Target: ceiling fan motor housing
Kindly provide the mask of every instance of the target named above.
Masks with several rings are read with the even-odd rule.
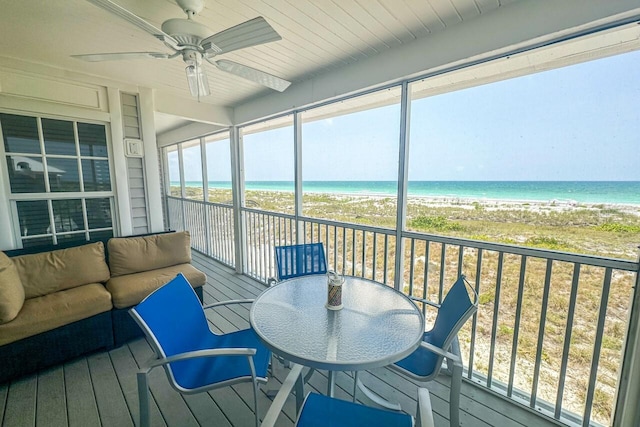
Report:
[[[190,16],[194,14],[197,14],[201,12],[204,6],[203,0],[176,0],[176,2],[183,10],[186,13]]]
[[[197,47],[204,38],[206,38],[212,34],[211,30],[204,25],[190,19],[176,18],[172,18],[164,22],[161,27],[162,31],[170,35],[177,40],[180,45]]]

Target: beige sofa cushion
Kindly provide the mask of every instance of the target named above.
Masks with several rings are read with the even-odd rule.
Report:
[[[190,235],[188,231],[168,233],[139,237],[112,238],[108,242],[109,264],[112,277],[158,269],[191,262]]]
[[[77,247],[15,257],[13,259],[21,279],[27,299],[49,294],[58,291],[72,288],[91,283],[106,282],[110,276],[109,269],[105,261],[104,246],[102,242],[98,242]]]
[[[16,267],[12,259],[2,252],[0,252],[0,325],[12,320],[17,316],[21,309],[25,300],[25,292]]]
[[[152,292],[170,281],[179,273],[183,273],[187,279],[194,288],[204,285],[206,281],[206,275],[198,270],[190,264],[183,264],[175,266],[167,267],[166,268],[111,278],[106,284],[107,290],[111,293],[114,307],[119,308],[126,308],[136,305]]]
[[[112,306],[111,296],[102,284],[94,283],[26,300],[20,314],[12,321],[0,326],[0,345],[6,344],[47,331],[111,310]],[[26,353],[24,357],[30,357]]]

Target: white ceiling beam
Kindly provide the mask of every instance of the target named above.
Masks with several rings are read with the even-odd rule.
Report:
[[[224,107],[203,103],[199,103],[196,99],[192,100],[169,95],[160,91],[156,91],[155,96],[155,111],[193,121],[201,122],[215,125],[228,126],[232,124],[232,109]]]
[[[182,142],[200,137],[204,135],[210,134],[222,129],[226,129],[228,126],[213,125],[206,123],[194,122],[175,129],[167,131],[157,135],[156,139],[159,147],[162,147],[173,144],[177,142]]]
[[[374,57],[368,58],[335,71],[292,85],[284,92],[256,99],[237,106],[234,110],[235,124],[243,124],[254,120],[369,88],[420,75],[474,58],[478,59],[527,45],[557,38],[581,30],[585,30],[614,20],[640,15],[638,0],[614,0],[610,1],[592,0],[523,0],[498,9],[491,13],[388,51]]]

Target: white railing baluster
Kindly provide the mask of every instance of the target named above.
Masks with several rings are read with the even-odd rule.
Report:
[[[526,273],[527,257],[523,255],[521,258],[520,273],[517,298],[515,320],[514,331],[512,343],[512,348],[507,392],[507,396],[511,397],[513,393],[513,386],[516,364],[520,323],[522,312],[522,306],[524,290],[525,274]]]
[[[589,381],[585,405],[585,409],[583,417],[583,426],[588,427],[590,423],[593,402],[595,391],[599,361],[600,357],[606,317],[612,273],[612,269],[606,268],[605,273],[602,290],[598,320],[590,370]]]
[[[564,392],[564,388],[568,364],[568,359],[571,343],[572,329],[576,303],[581,264],[575,262],[572,280],[572,284],[568,312],[564,341],[563,352],[559,377],[558,391],[557,396],[554,417],[559,420],[561,414]]]
[[[495,351],[497,336],[498,317],[501,292],[500,293],[501,288],[504,252],[499,252],[498,259],[496,283],[495,284],[495,295],[493,303],[493,316],[491,332],[489,363],[487,378],[487,387],[491,388],[493,377],[493,369],[495,357]]]

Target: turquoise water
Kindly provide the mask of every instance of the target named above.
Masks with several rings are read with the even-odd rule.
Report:
[[[572,201],[586,203],[625,204],[640,205],[640,181],[462,181],[409,181],[408,194],[412,196],[452,197],[470,199],[526,200],[537,201]],[[304,192],[395,196],[397,189],[397,183],[392,181],[304,181],[303,188]],[[247,181],[245,185],[247,190],[293,191],[295,185],[290,181]],[[210,181],[209,188],[231,189],[231,182]],[[185,185],[191,187],[202,186],[201,182],[187,181]],[[171,185],[179,185],[173,181]]]

